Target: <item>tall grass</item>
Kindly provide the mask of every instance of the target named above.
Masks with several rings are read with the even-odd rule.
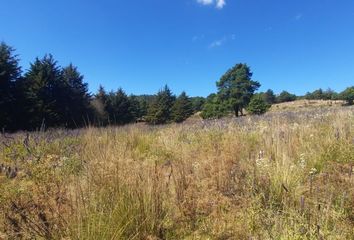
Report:
[[[47,133],[34,134],[29,137],[31,143],[23,144],[24,134],[17,134],[12,140],[2,137],[5,143],[0,160],[7,166],[18,166],[18,175],[12,179],[0,174],[0,238],[109,239],[354,239],[354,171],[354,108],[336,108],[332,110],[272,113],[259,117],[250,117],[155,127],[133,125],[125,127],[83,130],[77,134],[58,133],[48,141]]]

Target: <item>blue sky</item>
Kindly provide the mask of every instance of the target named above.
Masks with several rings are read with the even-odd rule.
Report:
[[[240,62],[247,63],[254,73],[254,78],[262,84],[261,90],[272,89],[277,93],[284,89],[299,94],[321,87],[325,89],[329,87],[338,91],[350,85],[354,85],[354,0],[180,0],[53,0],[2,0],[0,16],[0,41],[4,41],[17,49],[23,68],[27,69],[36,56],[42,57],[46,53],[52,53],[61,65],[66,65],[71,62],[78,66],[93,92],[101,84],[108,90],[123,87],[127,93],[154,93],[166,83],[177,94],[184,90],[191,96],[205,96],[216,91],[215,83],[227,69]]]

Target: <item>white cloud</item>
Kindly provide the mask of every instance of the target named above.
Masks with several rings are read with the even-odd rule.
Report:
[[[197,0],[198,3],[204,5],[215,5],[216,8],[221,9],[226,5],[226,0]]]
[[[210,45],[209,43],[209,48],[214,48],[219,47],[227,43],[228,42],[235,41],[236,39],[236,34],[233,34],[225,36],[223,38],[213,41]]]
[[[226,4],[225,0],[216,0],[216,7],[220,9],[222,9]]]
[[[213,42],[209,45],[209,48],[213,48],[222,46],[227,40],[225,37],[224,38],[217,40]]]
[[[197,0],[198,3],[205,5],[209,5],[213,3],[213,0]]]

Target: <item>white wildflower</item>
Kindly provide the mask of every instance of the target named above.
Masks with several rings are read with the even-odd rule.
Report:
[[[306,164],[305,154],[303,153],[301,154],[300,155],[300,160],[299,165],[302,169],[305,168]]]
[[[317,173],[317,169],[315,168],[311,168],[311,170],[309,172],[310,175],[313,175]]]

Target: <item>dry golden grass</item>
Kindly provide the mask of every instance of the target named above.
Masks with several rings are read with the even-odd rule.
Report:
[[[286,102],[272,105],[271,109],[269,110],[272,112],[288,110],[292,110],[292,111],[315,108],[323,107],[321,108],[335,107],[339,107],[345,104],[345,101],[339,100],[308,100],[304,99],[302,100],[298,100],[290,102]]]
[[[313,110],[300,112],[270,113],[260,117],[249,117],[151,127],[143,125],[133,125],[119,128],[89,129],[74,134],[58,133],[48,141],[47,133],[36,140],[36,135],[30,136],[28,145],[23,143],[24,136],[19,134],[5,144],[0,160],[8,165],[17,165],[19,169],[16,177],[10,180],[3,173],[0,178],[0,238],[45,239],[51,238],[58,239],[354,239],[354,171],[354,108],[335,108],[322,111]]]

